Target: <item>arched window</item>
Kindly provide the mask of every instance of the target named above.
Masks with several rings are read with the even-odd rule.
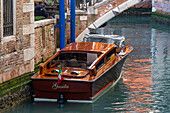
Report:
[[[3,35],[4,37],[7,36],[13,35],[13,0],[3,0]]]

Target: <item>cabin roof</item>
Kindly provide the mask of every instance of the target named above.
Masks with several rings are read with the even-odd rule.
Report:
[[[68,46],[61,50],[62,51],[66,51],[71,52],[69,51],[82,52],[97,52],[101,53],[102,51],[102,53],[109,50],[110,49],[114,47],[116,47],[116,45],[114,44],[103,43],[95,42],[75,42],[77,43],[72,43],[68,45]]]

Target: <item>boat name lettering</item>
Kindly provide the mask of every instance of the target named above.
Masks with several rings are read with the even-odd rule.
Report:
[[[65,84],[61,85],[60,85],[56,82],[54,82],[52,88],[52,89],[56,90],[57,89],[68,89],[69,87],[69,86]]]

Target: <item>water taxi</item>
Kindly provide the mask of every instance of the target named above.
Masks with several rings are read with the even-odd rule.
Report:
[[[80,42],[72,43],[67,46],[59,51],[48,60],[40,66],[40,71],[33,76],[32,78],[34,93],[34,97],[35,101],[56,101],[60,99],[60,97],[65,98],[69,102],[77,102],[92,103],[117,83],[121,77],[121,70],[126,58],[133,49],[130,45],[124,45],[124,37],[119,38],[106,36],[92,36],[89,35],[84,38],[84,42]],[[109,40],[110,43],[107,42],[106,39]],[[95,41],[95,39],[98,40],[100,41]]]

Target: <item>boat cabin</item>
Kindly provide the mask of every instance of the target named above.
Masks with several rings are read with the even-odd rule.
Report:
[[[43,64],[40,67],[40,74],[42,74],[48,76],[53,76],[58,75],[60,65],[62,68],[62,74],[66,77],[71,77],[78,78],[83,77],[90,73],[90,77],[91,76],[95,75],[98,70],[107,62],[115,56],[117,47],[115,44],[111,44],[94,42],[79,42],[75,43],[72,43],[63,49],[58,52],[51,58]]]
[[[91,103],[102,95],[106,91],[112,87],[120,80],[121,76],[121,70],[126,58],[133,48],[131,46],[125,45],[125,47],[121,46],[120,44],[123,40],[118,40],[119,43],[116,46],[115,41],[110,38],[101,37],[99,42],[93,41],[88,43],[88,39],[91,40],[89,37],[86,42],[82,42],[72,43],[67,46],[59,51],[44,63],[40,65],[40,71],[32,77],[35,99],[43,99],[41,100],[48,99],[46,100],[52,99],[56,99],[60,100],[61,95],[67,98],[65,99],[72,102],[89,102]],[[104,40],[107,39],[112,43],[105,43]]]

